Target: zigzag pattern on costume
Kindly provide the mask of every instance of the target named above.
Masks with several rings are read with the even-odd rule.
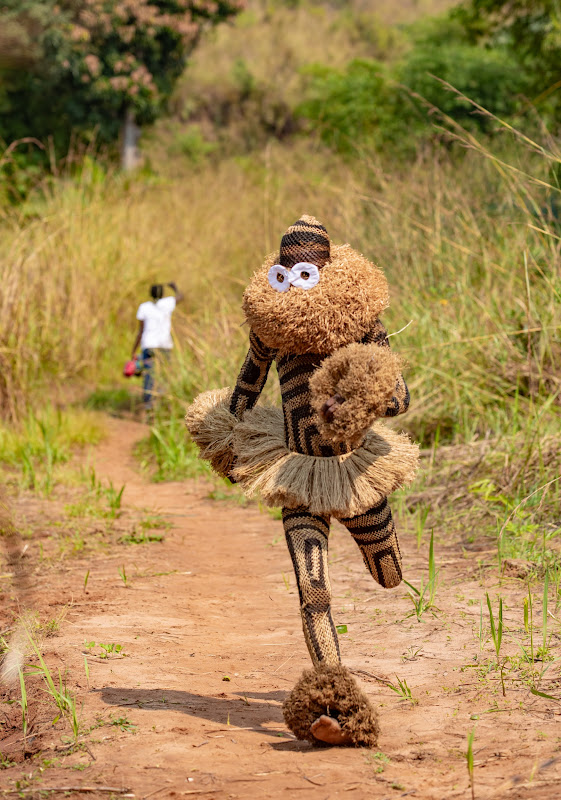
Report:
[[[330,457],[350,452],[351,448],[343,442],[336,444],[322,437],[315,423],[315,413],[310,404],[309,379],[327,356],[317,354],[280,354],[265,345],[251,332],[249,349],[232,395],[230,411],[240,420],[245,412],[253,408],[265,384],[271,364],[276,359],[281,390],[286,442],[289,450],[311,456]],[[330,517],[311,514],[305,507],[294,509],[283,508],[283,525],[297,580],[304,634],[310,655],[315,665],[340,663],[339,645],[331,614],[331,597],[327,560]],[[365,563],[372,577],[384,588],[396,587],[401,581],[401,554],[389,503],[384,499],[380,504],[357,516],[340,519],[358,545]],[[394,416],[405,411],[409,404],[409,392],[404,379],[400,377],[385,416]],[[379,319],[363,340],[364,344],[376,344],[389,347],[387,332]]]
[[[295,509],[282,509],[282,515],[286,540],[293,564],[297,582],[304,635],[314,665],[340,663],[340,650],[331,611],[331,591],[328,569],[328,541],[330,525],[330,516],[312,514],[303,507]],[[401,580],[401,556],[391,512],[388,502],[385,498],[379,505],[366,513],[353,518],[341,518],[340,522],[346,527],[358,546],[371,575],[383,588],[390,588],[399,584]]]
[[[284,508],[282,513],[286,539],[297,581],[303,629],[307,646],[314,665],[340,663],[340,654],[337,636],[331,612],[331,591],[328,568],[328,555],[329,517],[313,515],[304,508],[292,509]]]
[[[395,432],[379,419],[403,413],[409,406],[409,391],[401,373],[400,359],[389,351],[388,335],[378,316],[389,306],[388,283],[382,271],[348,244],[332,246],[326,228],[314,218],[304,214],[282,237],[279,251],[269,254],[244,291],[243,308],[250,331],[250,346],[234,389],[208,390],[197,397],[188,410],[185,421],[200,451],[219,475],[237,480],[248,497],[258,493],[265,505],[282,507],[283,526],[296,577],[304,636],[315,669],[305,672],[283,704],[284,719],[297,738],[326,743],[376,747],[379,730],[376,711],[341,660],[337,635],[332,615],[328,555],[331,516],[340,520],[353,538],[372,577],[383,587],[396,587],[401,581],[401,554],[387,496],[413,480],[418,464],[418,447],[404,434]],[[313,264],[321,276],[313,286],[277,286],[271,279],[271,270],[291,267],[300,262]],[[257,404],[272,362],[276,362],[282,398],[282,410]]]
[[[402,579],[401,565],[402,561],[397,535],[390,507],[388,502],[385,498],[379,505],[360,515],[349,518],[340,518],[340,522],[346,527],[360,549],[364,562],[373,578],[384,588],[391,588],[399,585]]]

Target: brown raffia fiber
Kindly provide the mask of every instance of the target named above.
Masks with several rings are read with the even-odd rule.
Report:
[[[348,517],[363,513],[400,487],[412,482],[418,467],[418,447],[404,434],[398,434],[377,420],[370,429],[361,446],[344,455],[330,457],[310,456],[290,451],[285,444],[282,410],[258,405],[239,422],[229,411],[230,389],[202,393],[187,412],[186,423],[202,457],[208,459],[215,470],[224,476],[230,474],[225,470],[236,458],[232,474],[248,496],[259,493],[265,505],[292,508],[304,506],[312,513]]]
[[[344,731],[351,739],[351,744],[355,746],[373,747],[377,745],[379,733],[378,717],[368,698],[359,687],[348,669],[342,665],[321,665],[316,669],[306,670],[283,703],[283,713],[286,724],[298,739],[307,740],[319,745],[310,730],[311,724],[323,714],[336,718]]]
[[[201,458],[209,461],[214,471],[222,477],[229,477],[234,463],[233,443],[234,429],[238,420],[229,412],[229,404],[232,392],[229,387],[221,389],[207,391],[198,395],[188,409],[185,418],[186,425],[193,439],[199,448]]]
[[[318,416],[317,426],[321,433],[334,442],[344,442],[353,446],[360,444],[369,428],[376,418],[383,416],[393,395],[401,370],[401,359],[388,348],[372,345],[354,343],[338,350],[326,359],[310,379],[311,404]],[[323,419],[320,412],[325,402],[338,393],[346,401],[335,409],[333,420],[329,423]]]
[[[372,327],[379,314],[389,305],[387,281],[382,271],[346,244],[331,247],[331,261],[321,268],[319,284],[307,290],[292,287],[282,294],[269,285],[267,275],[269,268],[279,260],[278,252],[269,256],[264,264],[254,275],[244,294],[243,307],[249,325],[264,344],[279,351],[294,354],[315,353],[324,354],[361,339]]]

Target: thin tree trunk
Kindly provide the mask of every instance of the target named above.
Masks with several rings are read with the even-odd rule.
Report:
[[[121,166],[124,171],[129,171],[136,168],[140,162],[140,154],[138,146],[138,140],[140,136],[140,128],[136,125],[133,111],[129,108],[127,108],[123,125],[122,137],[121,160]]]

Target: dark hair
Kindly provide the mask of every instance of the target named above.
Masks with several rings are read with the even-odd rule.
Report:
[[[151,297],[155,300],[162,299],[163,295],[164,288],[162,284],[156,284],[151,286],[150,293]]]

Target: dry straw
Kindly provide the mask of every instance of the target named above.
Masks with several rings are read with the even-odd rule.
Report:
[[[331,261],[322,267],[319,284],[306,291],[290,291],[283,293],[272,291],[267,276],[269,268],[278,261],[278,253],[271,254],[253,277],[244,294],[243,307],[249,326],[268,347],[293,354],[314,353],[331,353],[338,348],[360,339],[371,329],[379,315],[389,304],[388,286],[384,274],[364,257],[345,244],[331,247]]]
[[[406,435],[397,433],[378,420],[369,430],[362,445],[346,454],[332,457],[316,457],[290,451],[285,442],[282,410],[258,405],[239,422],[228,410],[231,393],[229,389],[202,393],[187,411],[186,424],[201,453],[224,477],[229,474],[223,469],[235,457],[233,476],[248,496],[259,494],[266,505],[293,508],[305,505],[313,514],[332,514],[336,516],[354,516],[367,510],[397,489],[412,482],[418,466],[418,446],[412,443]]]
[[[355,446],[361,443],[368,429],[377,418],[384,416],[393,395],[401,370],[401,358],[386,347],[354,343],[335,352],[323,362],[310,379],[311,404],[317,415],[319,431],[327,438],[335,442],[344,442]],[[347,399],[337,410],[332,422],[326,422],[320,413],[325,403],[336,394]]]
[[[298,739],[308,740],[318,744],[310,730],[312,723],[322,715],[335,715],[344,734],[348,735],[353,746],[376,747],[379,734],[379,728],[377,715],[368,698],[359,687],[348,669],[342,665],[330,665],[322,664],[316,669],[305,671],[284,702],[283,711],[285,722]]]

